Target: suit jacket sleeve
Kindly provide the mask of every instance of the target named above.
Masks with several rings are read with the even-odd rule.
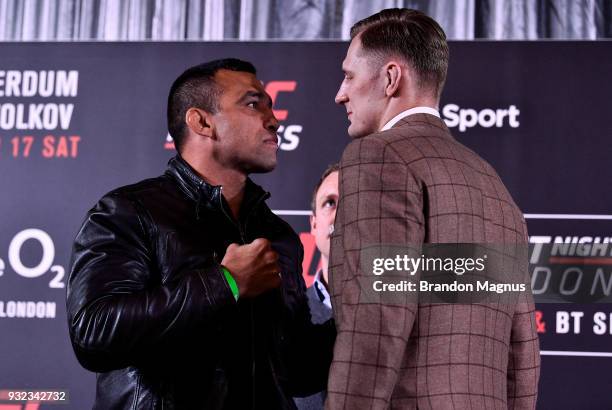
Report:
[[[507,397],[509,409],[524,410],[536,408],[540,365],[540,350],[535,321],[535,306],[529,295],[518,303],[513,319],[509,351],[507,380],[508,384]]]
[[[327,409],[383,409],[388,407],[408,340],[415,321],[416,304],[407,300],[400,304],[390,303],[383,297],[379,299],[365,298],[362,283],[372,283],[372,268],[360,265],[361,252],[369,247],[376,247],[381,244],[403,246],[407,244],[420,245],[424,239],[424,222],[422,193],[419,184],[402,160],[386,142],[373,136],[353,141],[344,152],[340,172],[340,203],[332,245],[330,269],[332,300],[338,333],[328,385]]]
[[[71,341],[79,362],[89,370],[99,372],[125,367],[151,355],[160,361],[173,359],[168,357],[170,350],[162,347],[178,340],[191,340],[208,331],[213,331],[219,324],[219,313],[224,307],[235,306],[235,301],[218,265],[204,266],[197,270],[187,271],[164,283],[155,273],[157,268],[151,249],[152,240],[143,223],[145,212],[139,211],[136,202],[116,193],[107,195],[89,213],[75,240],[71,272],[68,285],[67,308]]]

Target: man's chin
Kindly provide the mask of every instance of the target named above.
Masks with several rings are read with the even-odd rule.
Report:
[[[370,134],[369,132],[365,132],[363,129],[359,129],[355,127],[354,128],[352,124],[348,127],[348,135],[353,139],[357,139],[366,136]]]
[[[267,173],[273,171],[276,167],[277,163],[275,160],[272,164],[272,162],[263,164],[255,164],[250,168],[248,172],[249,174],[254,173],[252,174]]]

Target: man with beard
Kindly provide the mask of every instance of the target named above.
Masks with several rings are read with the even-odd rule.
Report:
[[[264,203],[270,195],[248,178],[251,173],[269,172],[276,166],[278,122],[273,113],[271,99],[256,76],[253,64],[235,59],[223,59],[191,67],[174,81],[168,99],[168,127],[178,151],[164,175],[117,189],[104,196],[88,214],[75,240],[67,300],[70,336],[78,360],[87,369],[98,373],[95,408],[108,409],[294,409],[293,396],[311,394],[324,388],[333,345],[334,331],[331,320],[317,327],[311,324],[301,266],[303,251],[297,234]],[[302,354],[315,343],[319,348],[315,356]]]

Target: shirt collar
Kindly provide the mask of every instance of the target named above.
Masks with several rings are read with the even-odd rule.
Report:
[[[400,113],[394,117],[384,125],[381,131],[385,131],[391,128],[398,122],[402,119],[410,115],[420,113],[424,113],[436,116],[436,117],[440,118],[440,113],[436,109],[429,107],[419,106],[404,111]]]
[[[330,296],[327,289],[322,281],[321,274],[322,276],[322,270],[319,270],[315,275],[313,285],[314,286],[320,301],[324,304],[331,309],[331,301]]]
[[[222,206],[222,188],[220,185],[216,186],[210,184],[200,177],[187,161],[186,161],[178,154],[169,160],[166,174],[174,178],[183,192],[185,192],[189,198],[196,201],[196,215],[199,215],[199,210],[200,206],[207,207],[215,207]],[[248,211],[253,206],[270,197],[270,194],[258,185],[253,182],[250,178],[246,179],[243,203],[241,206],[241,214],[243,209]]]

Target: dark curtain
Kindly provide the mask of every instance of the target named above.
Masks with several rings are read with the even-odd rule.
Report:
[[[395,7],[409,7],[423,10],[434,18],[443,26],[449,39],[466,40],[478,38],[489,39],[589,39],[608,38],[612,36],[612,0],[375,0],[371,1],[353,0],[0,0],[0,41],[98,40],[103,41],[170,40],[212,40],[235,39],[243,40],[282,39],[294,40],[347,39],[351,25],[358,20],[384,8]]]

